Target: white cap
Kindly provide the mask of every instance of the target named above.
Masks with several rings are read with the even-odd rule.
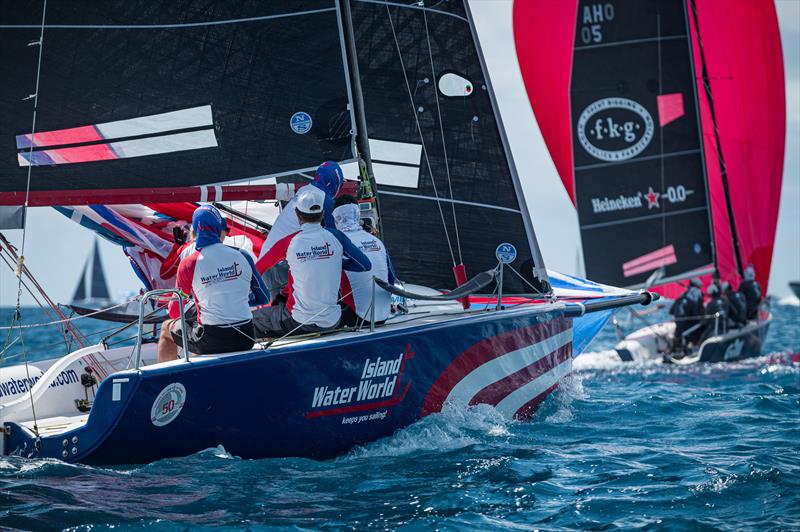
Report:
[[[323,211],[325,199],[325,193],[311,184],[302,188],[297,194],[295,206],[300,212],[313,215],[316,214],[321,214]]]

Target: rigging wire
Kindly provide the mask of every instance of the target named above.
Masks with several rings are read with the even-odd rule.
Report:
[[[19,257],[17,260],[17,271],[18,283],[17,296],[15,310],[15,318],[19,318],[22,289],[22,273],[24,262],[24,256],[26,241],[28,211],[30,191],[31,175],[33,166],[32,161],[32,154],[35,143],[36,122],[38,105],[43,45],[43,41],[47,4],[47,0],[43,0],[43,7],[40,31],[40,37],[38,43],[39,48],[38,52],[36,76],[31,129],[31,140],[29,148],[29,161],[27,172],[25,199],[23,210],[22,237]]]
[[[390,24],[394,41],[410,102],[418,134],[423,147],[423,151],[433,187],[433,189],[444,230],[453,265],[456,266],[455,256],[444,215],[429,157],[427,149],[419,120],[418,113],[413,97],[401,52],[399,43],[388,3],[385,3],[387,14]]]
[[[437,86],[437,76],[433,60],[431,43],[426,11],[423,10],[423,15],[432,75],[433,87],[436,103],[439,126],[441,137],[447,179],[451,202],[452,213],[454,221],[454,229],[459,258],[459,263],[463,264],[463,258],[457,219],[454,200],[449,163],[447,152],[445,136],[443,128],[443,123]]]

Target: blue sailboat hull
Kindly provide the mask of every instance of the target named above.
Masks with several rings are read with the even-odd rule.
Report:
[[[588,328],[573,327],[573,318],[564,317],[564,305],[539,305],[380,330],[372,333],[352,333],[224,356],[201,357],[112,374],[99,386],[89,418],[75,429],[37,439],[30,429],[18,423],[6,423],[5,450],[31,457],[48,457],[95,464],[143,463],[167,457],[184,456],[219,444],[232,454],[246,458],[296,456],[322,459],[339,455],[355,446],[384,437],[443,407],[448,402],[469,404],[490,403],[509,416],[527,418],[570,370],[574,336],[593,335],[601,321],[594,315]],[[585,345],[585,338],[574,338],[575,345]]]

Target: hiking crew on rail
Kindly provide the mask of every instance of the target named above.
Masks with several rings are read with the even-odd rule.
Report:
[[[210,205],[204,205],[195,210],[192,220],[192,229],[195,236],[194,251],[180,261],[177,271],[176,287],[184,294],[192,296],[196,309],[196,317],[186,319],[186,331],[189,351],[198,354],[218,353],[245,350],[253,348],[255,335],[253,330],[251,306],[268,303],[268,292],[256,270],[252,259],[246,251],[223,245],[222,241],[227,230],[227,223],[216,208]],[[178,301],[172,301],[169,306],[170,320],[164,321],[158,345],[158,362],[173,360],[177,357],[177,347],[182,345],[181,321]]]
[[[341,310],[338,303],[343,270],[358,272],[368,271],[371,267],[370,261],[350,240],[334,227],[322,228],[326,194],[316,187],[306,186],[298,192],[293,203],[296,217],[300,225],[299,230],[286,236],[275,243],[257,262],[257,270],[263,273],[285,260],[288,266],[287,301],[273,299],[272,306],[257,309],[254,313],[255,333],[260,337],[280,337],[285,335],[328,331],[340,326]]]

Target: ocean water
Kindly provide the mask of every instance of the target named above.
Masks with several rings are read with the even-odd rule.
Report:
[[[800,306],[792,299],[773,304],[775,319],[763,357],[734,363],[680,367],[659,365],[585,364],[545,403],[531,422],[508,422],[489,407],[448,410],[334,460],[320,462],[303,459],[242,460],[218,448],[142,466],[94,467],[12,457],[0,459],[0,528],[89,530],[128,529],[172,530],[223,527],[230,529],[392,529],[411,530],[558,529],[739,530],[743,529],[800,530],[800,354]],[[27,332],[25,346],[32,351],[65,349],[56,331],[40,335]],[[614,329],[608,326],[588,350],[600,353],[614,345]],[[107,324],[82,319],[81,328],[88,332],[107,328]],[[6,353],[12,362],[20,359],[19,342]],[[26,310],[25,323],[35,323],[41,314]],[[7,325],[11,315],[0,310],[0,325]]]

